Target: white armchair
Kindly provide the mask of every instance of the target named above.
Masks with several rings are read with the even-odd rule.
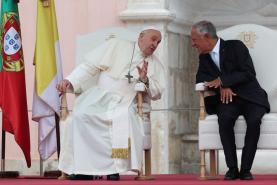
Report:
[[[244,42],[248,48],[253,61],[259,83],[267,91],[271,108],[271,113],[265,114],[262,120],[260,138],[258,144],[258,149],[277,149],[277,82],[276,78],[277,62],[277,52],[276,48],[277,42],[277,31],[261,26],[252,24],[244,24],[231,27],[219,32],[218,35],[225,40],[238,39]],[[205,179],[216,178],[216,150],[223,149],[220,139],[218,128],[217,115],[207,115],[205,111],[204,99],[205,93],[205,87],[201,83],[196,85],[195,89],[200,93],[200,106],[199,129],[199,136],[200,164],[200,178]],[[244,138],[246,130],[246,124],[242,115],[237,120],[234,128],[237,148],[242,149],[244,142]],[[210,155],[210,174],[206,175],[206,168],[205,155],[208,151]]]

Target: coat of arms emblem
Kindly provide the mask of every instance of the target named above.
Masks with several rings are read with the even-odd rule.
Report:
[[[3,68],[5,71],[14,72],[18,72],[24,69],[23,55],[22,48],[20,31],[20,27],[19,23],[18,18],[15,13],[11,12],[8,12],[4,14],[3,25],[3,31],[1,41],[2,48],[3,62]]]
[[[236,37],[240,40],[249,48],[254,48],[254,46],[256,42],[257,37],[255,33],[251,31],[247,32],[242,32]]]

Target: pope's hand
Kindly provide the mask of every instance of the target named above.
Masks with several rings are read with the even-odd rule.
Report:
[[[72,85],[70,81],[66,79],[62,80],[56,85],[56,89],[60,92],[63,93],[65,93],[67,89],[71,87]]]
[[[146,79],[147,81],[147,73],[148,67],[148,63],[149,62],[145,61],[144,60],[143,65],[141,68],[138,66],[137,67],[139,75],[140,80],[144,81]]]

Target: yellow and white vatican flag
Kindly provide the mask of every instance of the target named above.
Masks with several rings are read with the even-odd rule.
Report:
[[[57,142],[55,124],[55,112],[59,115],[60,109],[60,101],[59,94],[56,89],[56,85],[62,78],[62,68],[58,34],[56,18],[55,11],[54,0],[48,0],[49,5],[45,5],[42,0],[37,0],[37,19],[36,42],[35,55],[34,59],[35,71],[35,84],[32,114],[32,119],[38,122],[39,126],[39,152],[42,159],[44,160],[50,157],[57,149]]]

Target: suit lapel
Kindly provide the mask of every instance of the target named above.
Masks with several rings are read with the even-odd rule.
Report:
[[[219,71],[218,67],[217,67],[212,58],[210,54],[206,54],[207,61],[208,59],[212,67],[213,68],[218,71]]]
[[[204,55],[205,57],[205,61],[206,59],[209,64],[210,68],[212,68],[212,70],[218,72],[216,73],[220,73],[220,72],[218,68],[212,59],[209,53],[208,53]]]
[[[219,63],[221,71],[221,73],[224,69],[223,68],[224,65],[223,64],[225,60],[226,55],[225,52],[225,41],[222,39],[220,39],[220,46],[219,55],[220,53],[219,59],[220,57]]]

